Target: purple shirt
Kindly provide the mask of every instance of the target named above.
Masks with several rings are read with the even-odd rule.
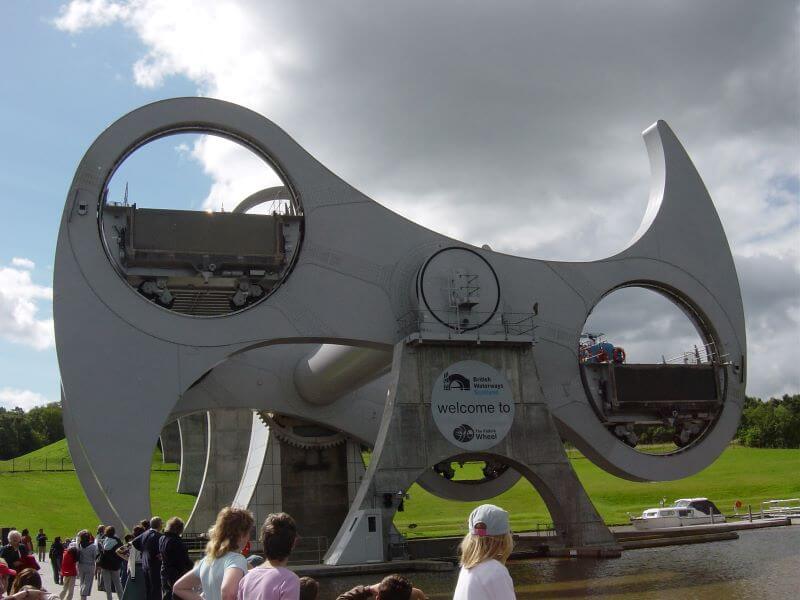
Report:
[[[299,600],[300,588],[299,577],[289,569],[282,567],[272,567],[268,565],[254,568],[247,573],[240,581],[237,596],[237,600]]]

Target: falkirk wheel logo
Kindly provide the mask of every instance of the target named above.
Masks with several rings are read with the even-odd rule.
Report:
[[[499,444],[508,434],[514,419],[514,403],[509,383],[504,375],[489,365],[476,360],[466,360],[451,365],[440,374],[433,386],[431,396],[431,408],[434,422],[442,435],[451,443],[460,448],[471,451],[481,451]]]
[[[470,441],[474,438],[475,434],[474,429],[467,424],[461,424],[453,430],[453,438],[459,442],[465,443]]]

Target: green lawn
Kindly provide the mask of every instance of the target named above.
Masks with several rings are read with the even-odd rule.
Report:
[[[42,526],[51,538],[57,535],[71,537],[81,528],[87,528],[93,531],[99,521],[85,496],[74,471],[63,471],[49,472],[39,471],[10,473],[11,461],[0,461],[0,527],[14,526],[19,529],[26,528],[35,531]],[[153,456],[153,466],[156,470],[151,471],[151,497],[153,513],[166,517],[177,516],[188,518],[196,497],[176,492],[178,476],[177,465],[163,463],[160,451],[156,449]],[[26,465],[29,458],[32,465],[44,466],[47,457],[49,468],[57,468],[62,458],[67,466],[71,464],[65,439],[15,459],[17,467]]]
[[[609,475],[573,450],[568,451],[577,474],[603,518],[610,524],[626,523],[628,512],[638,514],[646,507],[657,506],[660,499],[665,496],[669,502],[679,497],[708,496],[727,514],[737,499],[757,510],[762,499],[800,497],[800,450],[752,449],[731,445],[713,465],[696,475],[680,481],[657,483],[634,483]],[[33,530],[43,526],[49,535],[72,535],[81,527],[94,528],[98,522],[84,495],[74,472],[0,473],[0,526],[26,527]],[[468,514],[479,503],[459,503],[436,498],[415,485],[409,490],[410,498],[405,501],[405,511],[397,515],[395,522],[400,531],[410,536],[455,535],[462,533]],[[511,512],[512,526],[519,531],[535,528],[537,523],[550,523],[550,517],[540,497],[526,481],[520,481],[515,487],[492,501]],[[164,517],[176,515],[186,518],[194,504],[194,497],[175,493],[178,472],[154,470],[151,474],[151,495],[154,513]],[[63,441],[31,453],[30,457],[60,459],[67,451]],[[175,465],[162,465],[160,451],[154,454],[154,467],[174,469]],[[465,465],[465,474],[477,466]]]
[[[693,476],[679,481],[642,483],[627,481],[608,474],[574,451],[570,451],[573,466],[596,508],[608,524],[620,524],[628,522],[627,513],[640,514],[644,508],[656,506],[661,498],[666,497],[669,503],[680,497],[709,496],[725,514],[731,512],[736,499],[741,500],[745,507],[750,503],[756,511],[761,501],[773,498],[800,497],[800,450],[754,449],[731,445],[713,465]],[[431,535],[455,535],[463,533],[467,518],[472,509],[480,503],[462,503],[440,500],[415,485],[410,491],[410,499],[405,501],[405,511],[397,515],[394,522],[400,531],[408,536]],[[537,523],[549,523],[551,519],[541,498],[527,481],[519,481],[511,490],[491,501],[511,511],[512,527],[518,530],[535,529]],[[409,529],[407,525],[415,523],[417,528]]]

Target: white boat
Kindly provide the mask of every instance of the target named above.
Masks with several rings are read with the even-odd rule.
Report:
[[[681,527],[721,523],[725,523],[725,517],[713,503],[706,498],[693,498],[689,499],[677,499],[671,507],[650,508],[643,511],[641,517],[631,517],[631,522],[637,530],[649,530],[673,527]]]

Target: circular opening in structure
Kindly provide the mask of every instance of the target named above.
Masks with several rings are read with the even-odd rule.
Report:
[[[496,480],[508,470],[509,466],[501,462],[488,460],[444,461],[435,465],[432,469],[436,475],[446,480],[464,484],[480,484],[489,481]]]
[[[594,409],[604,426],[622,442],[646,453],[661,454],[673,452],[686,447],[700,439],[716,419],[721,409],[724,384],[718,353],[709,334],[703,330],[689,308],[667,292],[640,286],[619,289],[609,294],[595,307],[585,323],[580,342],[579,357],[585,388]]]
[[[100,228],[109,258],[122,278],[146,301],[177,313],[199,317],[222,316],[243,310],[261,301],[276,289],[292,268],[302,236],[302,209],[278,173],[267,160],[243,145],[218,135],[197,133],[178,133],[156,139],[138,148],[121,163],[107,184],[100,216]]]
[[[509,511],[512,531],[516,533],[529,532],[544,538],[550,538],[556,535],[552,518],[544,501],[534,486],[525,477],[520,477],[513,486],[496,495],[487,494],[481,499],[461,501],[442,497],[424,487],[418,482],[412,485],[403,495],[401,507],[395,514],[393,522],[398,531],[409,539],[426,537],[463,536],[466,532],[466,525],[469,515],[477,506],[487,503],[495,504]],[[452,481],[459,482],[467,486],[489,486],[484,469],[493,461],[476,461],[470,460],[463,463],[453,461],[452,465],[456,472]]]

